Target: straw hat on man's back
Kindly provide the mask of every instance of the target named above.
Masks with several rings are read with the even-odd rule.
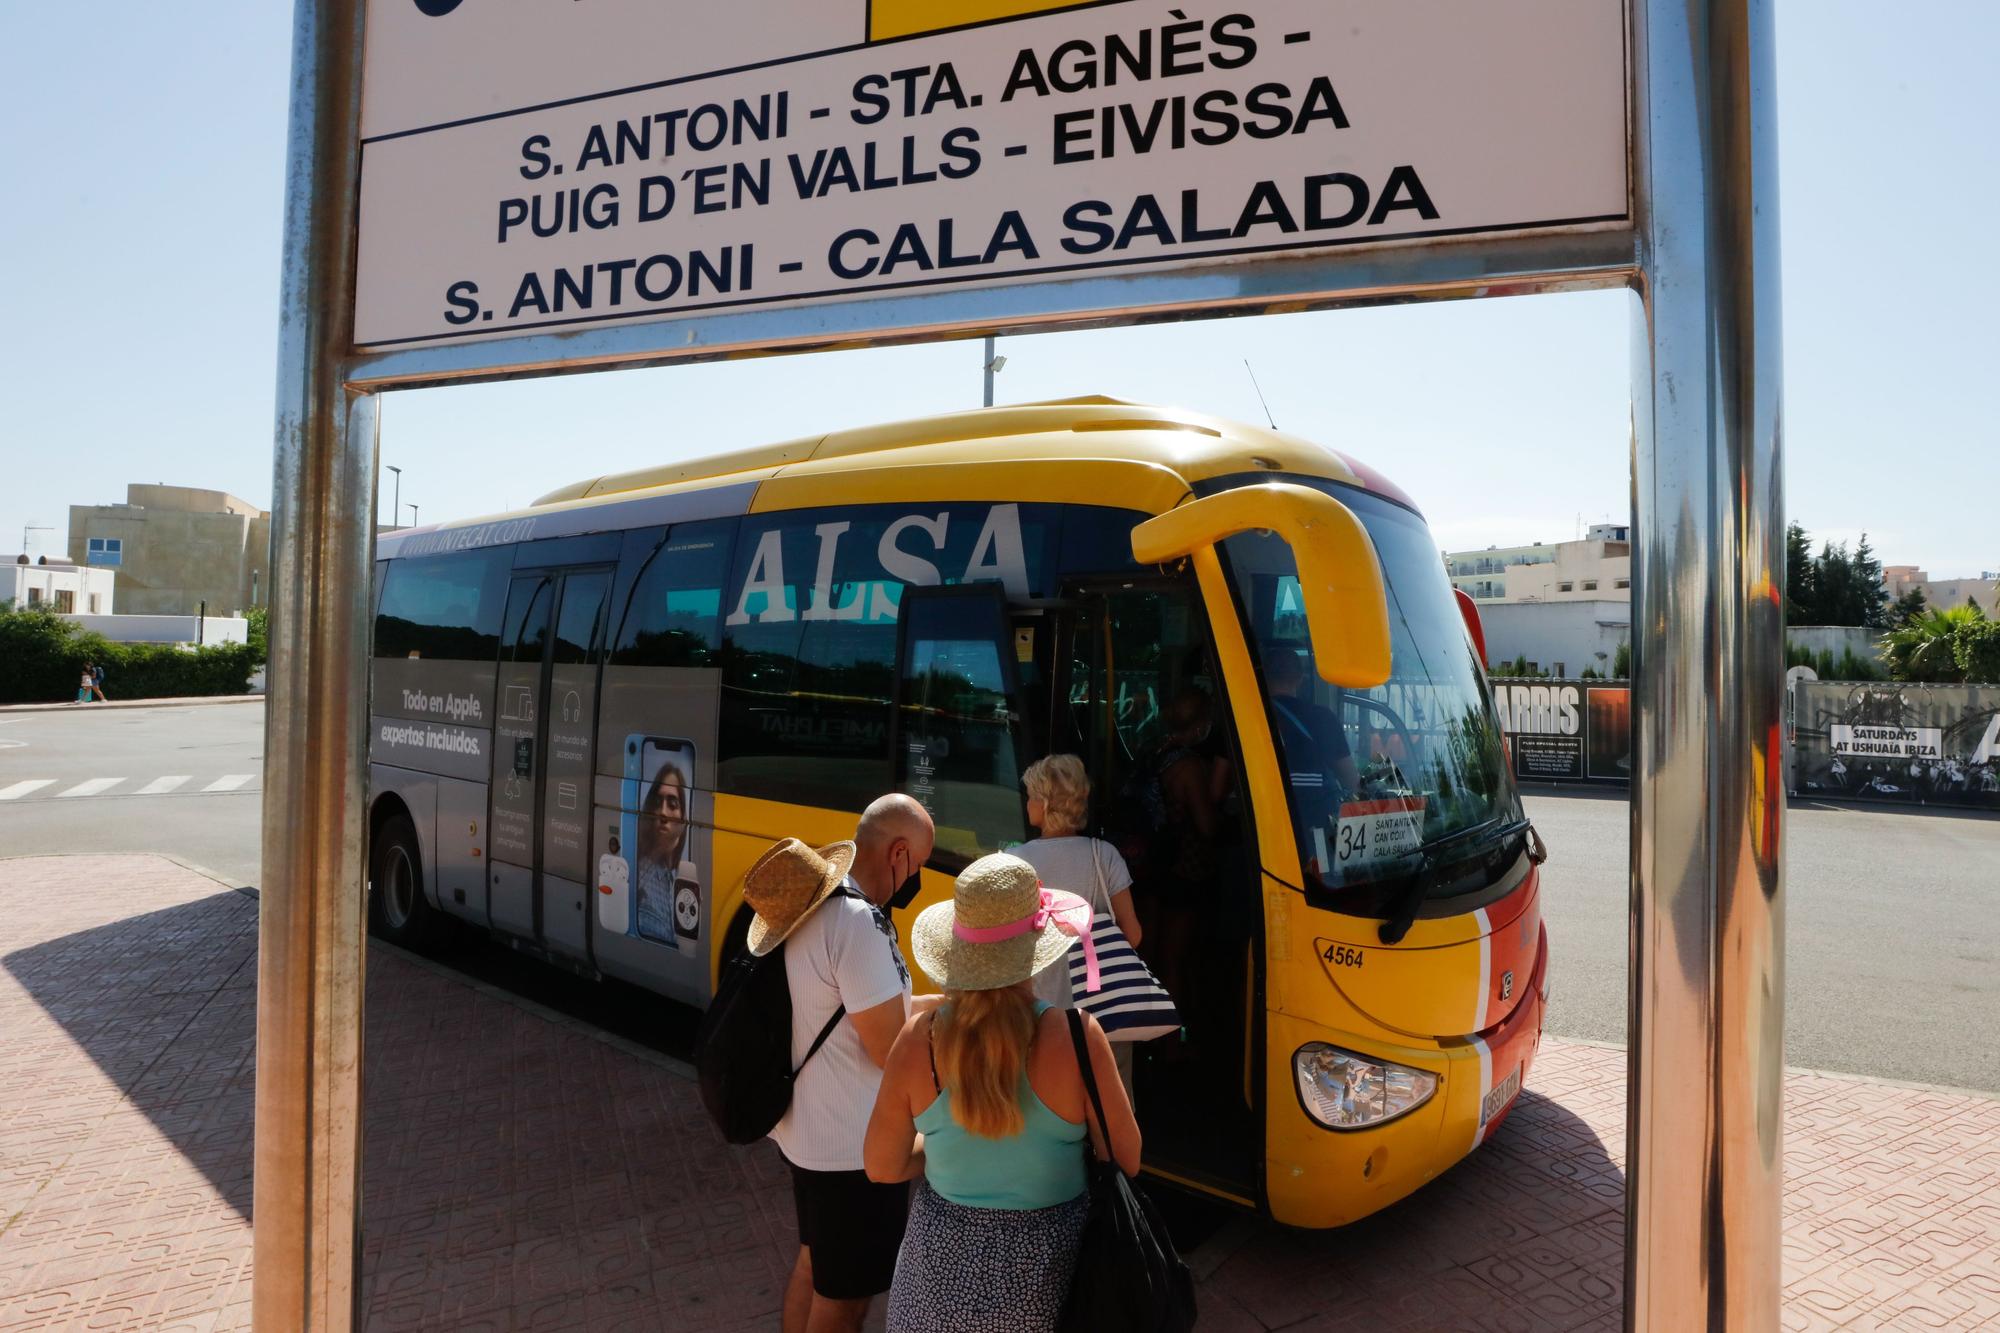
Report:
[[[750,954],[761,957],[776,949],[819,906],[836,891],[851,871],[857,848],[852,841],[841,841],[815,850],[796,838],[787,838],[769,848],[745,875],[744,898],[755,914],[748,931],[747,944]]]

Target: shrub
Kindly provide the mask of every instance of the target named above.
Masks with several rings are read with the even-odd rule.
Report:
[[[1984,619],[1961,626],[1954,637],[1953,650],[1954,662],[1963,680],[1969,683],[1986,684],[2000,684],[2000,620]]]
[[[0,603],[0,661],[8,665],[0,675],[0,703],[53,702],[74,699],[84,665],[93,662],[105,668],[105,693],[112,699],[183,697],[244,693],[256,662],[249,646],[226,644],[195,649],[163,644],[114,643],[43,608],[18,609]]]

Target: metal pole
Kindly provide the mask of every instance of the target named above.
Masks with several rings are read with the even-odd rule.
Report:
[[[272,569],[259,955],[255,1141],[253,1321],[258,1330],[344,1333],[357,1325],[363,916],[363,783],[377,420],[375,399],[352,395],[342,386],[342,363],[351,342],[363,0],[298,0],[295,11],[272,515]]]
[[[990,407],[994,406],[995,373],[993,365],[996,353],[996,338],[988,335],[983,341],[983,406]]]
[[[402,469],[393,465],[389,465],[387,470],[395,474],[394,491],[392,502],[392,528],[400,527],[400,477]]]
[[[1781,702],[1784,675],[1778,234],[1772,0],[1638,0],[1634,18],[1636,181],[1641,270],[1634,371],[1634,653],[1636,786],[1633,794],[1627,1259],[1628,1329],[1776,1329],[1779,1315],[1783,985]]]

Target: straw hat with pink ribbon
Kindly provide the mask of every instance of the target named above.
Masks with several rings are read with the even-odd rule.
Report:
[[[1085,942],[1088,992],[1100,989],[1097,961],[1091,937],[1092,913],[1084,898],[1044,888],[1034,867],[1018,857],[998,852],[975,861],[956,877],[953,900],[927,907],[912,924],[911,947],[919,966],[939,987],[954,990],[993,990],[1025,981],[1065,956],[1076,938]]]

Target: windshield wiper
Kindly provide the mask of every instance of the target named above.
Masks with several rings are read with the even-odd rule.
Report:
[[[1503,842],[1531,828],[1531,821],[1523,817],[1494,829],[1490,823],[1472,826],[1425,845],[1421,850],[1421,862],[1411,873],[1391,912],[1378,929],[1378,937],[1384,945],[1398,944],[1411,928],[1424,901],[1439,880],[1439,870],[1447,861],[1440,853],[1473,839]]]

